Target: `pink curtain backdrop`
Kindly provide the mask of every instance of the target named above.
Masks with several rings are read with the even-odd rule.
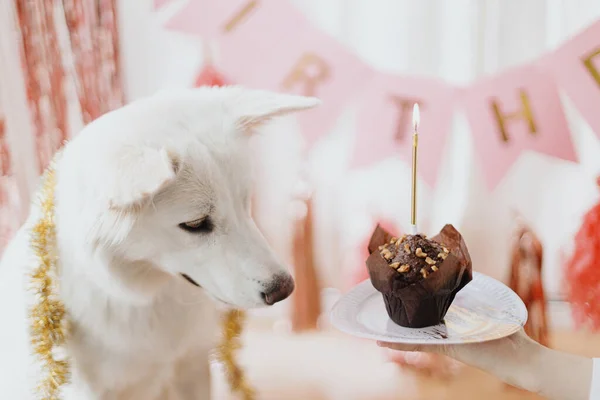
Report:
[[[22,55],[28,98],[35,129],[37,157],[39,161],[40,173],[45,168],[55,152],[69,137],[68,115],[67,80],[71,79],[76,89],[83,123],[87,123],[113,108],[117,107],[123,103],[123,97],[118,69],[118,35],[116,21],[116,0],[62,0],[62,7],[56,7],[54,0],[46,0],[38,2],[24,2],[16,0],[15,4],[21,29]],[[70,77],[70,72],[66,67],[71,58],[75,75]],[[65,38],[71,54],[65,54],[64,44]],[[64,26],[58,26],[56,21],[60,21]]]
[[[15,0],[7,9],[14,14],[15,25],[7,29],[17,30],[15,47],[18,53],[2,56],[21,58],[20,78],[24,81],[28,111],[31,121],[32,132],[21,132],[8,142],[6,129],[0,129],[0,228],[0,252],[21,221],[6,216],[17,214],[15,207],[28,207],[17,200],[14,180],[21,178],[27,172],[11,168],[13,156],[36,159],[37,172],[41,173],[48,164],[57,150],[85,124],[124,103],[124,99],[118,65],[119,43],[116,14],[116,0],[53,0],[25,1]],[[20,142],[19,135],[32,135],[33,149]],[[4,75],[3,79],[10,80],[16,78]]]
[[[12,175],[11,166],[11,162],[10,155],[5,133],[6,128],[5,127],[4,117],[0,113],[0,176],[5,177]]]
[[[0,253],[12,235],[13,230],[17,223],[14,215],[19,215],[11,209],[17,206],[16,201],[16,191],[15,182],[11,165],[11,159],[6,136],[6,130],[5,121],[0,108],[0,222]]]

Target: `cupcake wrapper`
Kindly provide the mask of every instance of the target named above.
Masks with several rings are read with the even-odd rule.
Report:
[[[441,264],[438,271],[432,273],[425,279],[407,286],[400,278],[400,274],[393,270],[377,250],[378,246],[388,242],[391,236],[378,226],[373,234],[369,249],[371,253],[366,263],[373,286],[382,293],[389,317],[397,324],[405,327],[418,328],[440,324],[457,293],[472,280],[472,263],[466,245],[459,232],[451,225],[446,225],[439,234],[431,239],[450,249],[450,254]]]

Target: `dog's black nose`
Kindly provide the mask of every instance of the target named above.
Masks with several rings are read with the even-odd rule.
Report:
[[[269,285],[265,291],[261,293],[262,298],[267,305],[272,305],[289,297],[293,291],[295,287],[294,281],[292,277],[286,274],[277,276]]]

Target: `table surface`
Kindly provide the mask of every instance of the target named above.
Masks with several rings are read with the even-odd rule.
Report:
[[[387,361],[385,353],[372,342],[352,338],[332,331],[295,334],[285,334],[259,329],[251,329],[245,336],[245,348],[241,356],[251,382],[258,389],[260,400],[445,400],[449,399],[472,400],[511,400],[516,399],[533,400],[541,397],[508,387],[493,377],[469,367],[462,367],[455,377],[447,379],[423,376]],[[556,331],[551,335],[553,347],[559,349],[592,357],[600,357],[600,336],[582,332]],[[220,400],[231,400],[236,398],[227,393],[222,377],[216,372],[214,398]]]

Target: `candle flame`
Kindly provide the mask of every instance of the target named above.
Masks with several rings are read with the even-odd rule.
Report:
[[[414,132],[417,132],[420,122],[420,112],[418,103],[415,103],[413,107],[413,116],[412,123],[413,121]]]

